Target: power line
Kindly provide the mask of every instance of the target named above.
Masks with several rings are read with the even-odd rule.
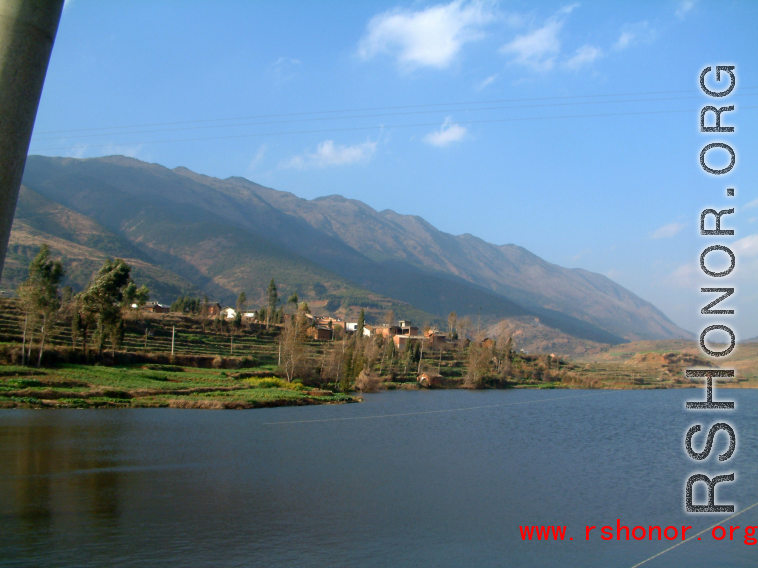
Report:
[[[548,398],[526,401],[468,407],[454,408],[391,414],[345,417],[307,420],[286,421],[266,423],[261,425],[271,425],[294,424],[325,422],[361,420],[368,419],[403,417],[421,415],[444,413],[456,412],[513,406],[519,405],[549,402],[553,401],[604,395],[610,392],[588,394]]]
[[[692,89],[685,90],[657,91],[621,93],[548,97],[499,99],[480,101],[470,101],[379,107],[373,107],[353,109],[327,110],[294,113],[259,115],[236,117],[156,123],[146,123],[130,125],[50,131],[41,131],[36,134],[54,134],[74,132],[86,132],[98,130],[114,130],[128,128],[137,128],[159,126],[165,126],[211,122],[255,119],[262,118],[272,118],[304,116],[315,114],[331,114],[351,112],[361,112],[404,109],[409,108],[426,108],[444,106],[479,104],[490,104],[510,102],[522,102],[571,99],[610,97],[659,95],[664,94],[692,93]],[[758,89],[758,87],[742,87],[740,91]]]
[[[632,566],[631,568],[637,568],[653,559],[658,557],[675,548],[683,544],[692,540],[697,537],[731,519],[757,506],[758,506],[758,502],[739,512],[728,517],[709,527],[699,532],[685,540],[678,543],[647,559]]]
[[[685,97],[677,97],[617,100],[603,101],[591,101],[556,103],[528,105],[484,107],[474,108],[442,109],[374,114],[303,118],[277,121],[251,122],[247,123],[194,126],[179,128],[108,133],[86,134],[64,137],[67,139],[120,135],[167,132],[249,126],[332,120],[338,120],[362,118],[371,118],[395,116],[402,116],[443,112],[461,112],[550,107],[626,103],[668,101],[700,98],[696,96],[689,96]],[[60,140],[60,136],[35,138],[31,141],[54,140]],[[751,93],[743,96],[756,96],[758,93]]]
[[[183,138],[162,140],[113,142],[102,144],[87,145],[83,148],[112,147],[126,144],[137,145],[191,141],[201,141],[287,135],[300,134],[323,133],[373,130],[382,129],[439,126],[439,122],[429,123],[403,124],[393,125],[379,125],[364,127],[353,127],[334,129],[326,129],[260,133],[196,138]],[[588,118],[622,116],[686,113],[696,112],[700,109],[682,109],[680,110],[648,111],[617,113],[607,113],[580,115],[565,115],[538,117],[528,117],[463,121],[458,121],[454,124],[476,124],[546,120],[573,118]],[[38,148],[33,151],[38,152],[58,150],[71,150],[82,149],[84,146],[68,146],[64,147]],[[747,109],[758,108],[758,106],[744,106],[740,109]]]

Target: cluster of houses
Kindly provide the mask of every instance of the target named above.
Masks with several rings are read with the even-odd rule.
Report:
[[[435,329],[428,329],[423,334],[419,333],[419,327],[408,320],[399,320],[397,325],[389,324],[374,325],[366,324],[363,328],[363,335],[367,337],[381,336],[392,340],[397,350],[404,350],[409,342],[413,344],[425,341],[428,346],[433,348],[445,345],[449,340],[447,335]],[[346,322],[338,318],[330,316],[315,316],[307,314],[311,324],[309,328],[309,336],[316,341],[331,341],[334,337],[335,327],[342,327],[346,333],[356,333],[358,329],[358,322]],[[220,316],[228,320],[234,320],[239,312],[234,307],[223,307],[218,303],[209,303],[207,315],[210,319]],[[170,307],[151,300],[142,306],[143,310],[152,313],[169,313]],[[244,320],[255,321],[259,313],[254,310],[241,311],[241,315]]]
[[[230,307],[222,307],[218,302],[208,303],[207,313],[208,318],[216,318],[219,314],[226,319],[235,319],[237,315],[237,309]],[[151,313],[156,313],[161,314],[170,312],[170,306],[154,301],[149,301],[141,307],[142,310]],[[248,311],[242,311],[242,317],[253,320],[257,318],[258,312],[253,309]],[[132,304],[132,308],[138,309],[137,304]]]
[[[363,328],[363,335],[367,337],[374,337],[379,336],[390,339],[394,342],[396,349],[401,350],[405,349],[408,343],[414,344],[426,341],[430,347],[440,347],[448,342],[448,335],[435,329],[426,330],[423,335],[419,333],[419,327],[408,320],[400,320],[397,325],[387,324],[375,325],[365,324]],[[337,325],[342,326],[347,333],[358,333],[358,322],[344,322],[338,318],[330,317],[316,317],[309,316],[314,321],[311,330],[311,338],[318,340],[332,340],[334,329]]]

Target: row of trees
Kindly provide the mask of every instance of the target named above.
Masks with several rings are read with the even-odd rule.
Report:
[[[18,287],[17,291],[24,313],[24,320],[22,340],[22,365],[30,361],[35,338],[38,342],[37,366],[41,364],[45,343],[51,328],[65,313],[70,313],[72,342],[75,350],[80,337],[86,352],[89,337],[94,338],[98,354],[102,354],[105,342],[109,339],[114,350],[121,344],[124,334],[124,312],[134,304],[142,307],[149,299],[149,289],[144,285],[138,288],[131,278],[131,268],[123,259],[107,259],[85,289],[76,294],[69,288],[62,295],[59,287],[66,273],[62,263],[51,259],[49,245],[43,244],[29,267],[29,278]]]

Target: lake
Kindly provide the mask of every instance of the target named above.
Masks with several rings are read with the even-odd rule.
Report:
[[[737,401],[737,411],[684,411],[685,400],[703,400],[703,389],[685,390],[583,391],[577,390],[395,391],[366,396],[363,404],[279,408],[248,411],[136,410],[0,410],[0,566],[171,566],[206,567],[259,566],[630,567],[682,541],[600,540],[600,526],[672,526],[693,525],[688,537],[730,515],[684,514],[684,483],[696,471],[714,475],[737,472],[736,482],[719,484],[718,502],[736,503],[738,512],[758,502],[758,391],[717,389],[715,399]],[[744,526],[758,526],[757,506],[725,523],[740,526],[732,540],[714,541],[710,531],[644,564],[648,567],[753,567],[758,564],[758,547],[744,544]],[[727,463],[718,463],[716,455],[726,450],[725,434],[716,436],[713,453],[705,462],[693,462],[684,451],[684,434],[692,424],[704,425],[694,444],[699,450],[712,423],[726,419],[738,435],[736,453]],[[565,541],[522,541],[519,526],[567,525]],[[598,526],[585,541],[585,524]],[[695,497],[706,496],[701,486]]]

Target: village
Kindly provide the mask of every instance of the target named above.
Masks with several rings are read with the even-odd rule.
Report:
[[[375,325],[344,321],[340,318],[331,316],[315,316],[307,312],[305,316],[308,321],[308,337],[315,341],[332,341],[343,333],[350,335],[357,333],[360,328],[363,337],[381,337],[393,341],[396,349],[404,350],[410,342],[411,346],[423,343],[433,348],[442,348],[451,341],[450,334],[428,326],[422,330],[410,320],[399,320],[395,323],[386,323]],[[220,318],[230,323],[239,317],[242,322],[259,322],[259,311],[239,309],[231,306],[222,307],[220,303],[212,301],[208,303],[203,316],[212,319]],[[171,314],[171,306],[155,301],[149,301],[142,305],[132,304],[132,309],[139,309],[152,314]],[[485,338],[480,341],[484,347],[492,347],[493,339]],[[470,342],[467,338],[463,342]],[[290,316],[285,314],[285,318]]]

